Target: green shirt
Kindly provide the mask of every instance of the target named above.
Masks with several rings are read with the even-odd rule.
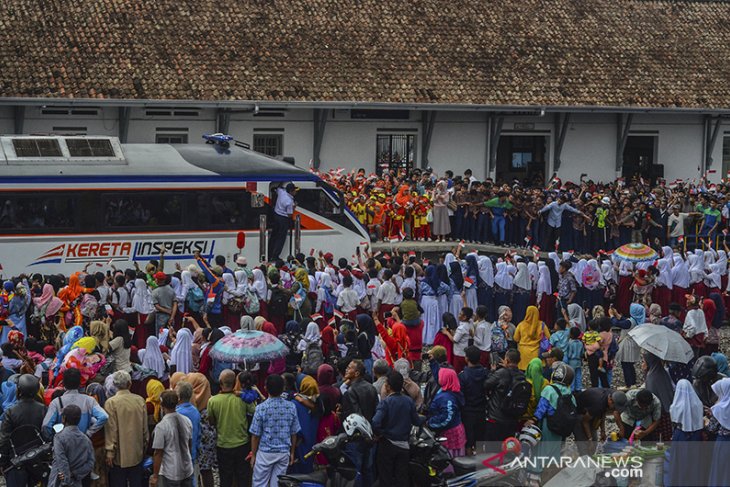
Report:
[[[249,439],[248,429],[249,429],[247,414],[253,415],[256,405],[245,403],[238,395],[232,393],[220,393],[212,397],[209,401],[207,409],[208,417],[215,426],[217,431],[217,447],[224,448],[235,448],[248,443]]]
[[[512,203],[508,200],[503,201],[505,202],[501,202],[499,197],[495,197],[485,202],[484,204],[486,207],[490,207],[494,208],[495,207],[499,208],[512,209],[513,206]]]

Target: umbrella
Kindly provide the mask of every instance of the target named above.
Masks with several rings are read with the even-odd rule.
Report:
[[[210,356],[215,359],[225,362],[234,363],[252,363],[270,361],[284,357],[288,354],[288,348],[279,340],[275,336],[261,331],[251,330],[241,330],[220,339],[211,349]]]
[[[618,248],[614,253],[617,258],[634,263],[641,262],[653,261],[657,259],[657,253],[650,247],[641,243],[629,243],[631,244],[626,244]]]
[[[648,351],[665,361],[688,363],[693,357],[693,352],[690,346],[680,334],[662,325],[656,325],[649,323],[637,327],[629,331],[629,336],[631,336],[639,347]]]

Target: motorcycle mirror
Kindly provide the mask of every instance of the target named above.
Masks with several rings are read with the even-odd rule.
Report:
[[[56,424],[52,428],[55,434],[59,433],[64,429],[64,425],[60,423]]]
[[[440,437],[435,440],[439,442],[439,443],[443,443],[447,441],[447,438],[445,437]]]

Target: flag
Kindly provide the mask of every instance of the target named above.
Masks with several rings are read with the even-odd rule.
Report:
[[[558,239],[560,238],[556,239],[555,244],[555,250],[557,251],[559,248],[560,243],[560,239]]]
[[[310,317],[311,321],[313,321],[315,322],[323,318],[321,314],[315,313],[317,314],[312,314]]]
[[[535,252],[539,252],[541,250],[539,246],[538,245],[534,245],[533,244],[532,249]]]
[[[345,316],[344,315],[340,310],[335,309],[333,312],[334,317],[340,319],[341,319]]]
[[[463,282],[464,280],[464,287],[467,289],[471,288],[473,286],[474,282],[474,280],[469,277],[464,277]]]

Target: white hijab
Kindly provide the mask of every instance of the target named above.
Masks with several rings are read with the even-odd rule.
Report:
[[[175,298],[178,303],[184,303],[185,298],[185,294],[183,294],[183,286],[180,279],[174,276],[171,279],[171,287],[175,293]]]
[[[720,275],[722,276],[727,275],[728,271],[727,266],[728,261],[727,254],[724,250],[720,250],[717,252],[718,256],[716,264],[720,265]]]
[[[193,337],[191,332],[186,328],[181,328],[177,333],[177,337],[170,354],[170,365],[176,365],[176,372],[188,373],[193,372],[192,361],[192,345]]]
[[[672,281],[672,276],[670,267],[666,259],[659,259],[657,268],[659,272],[657,279],[657,283],[659,286],[663,286],[671,290],[673,288]]]
[[[253,271],[253,276],[254,280],[253,283],[253,287],[254,291],[259,299],[263,300],[267,299],[267,290],[268,292],[266,281],[264,274],[261,269],[255,268]]]
[[[300,341],[297,347],[298,351],[305,351],[308,345],[312,343],[321,343],[321,335],[319,327],[315,322],[310,322],[307,327],[305,333],[304,337]]]
[[[496,265],[497,272],[494,278],[495,283],[504,289],[508,290],[512,290],[513,283],[513,279],[508,270],[508,266],[506,262],[498,262]]]
[[[609,260],[604,260],[601,265],[601,271],[603,282],[607,284],[610,282],[616,283],[616,278],[615,269],[613,263]]]
[[[546,264],[542,261],[538,263],[538,267],[539,277],[537,283],[537,294],[539,298],[544,294],[550,295],[553,293],[552,286],[551,278],[549,270]]]
[[[132,306],[136,312],[147,315],[153,312],[154,308],[152,304],[151,295],[149,288],[144,280],[137,278],[134,283],[134,288],[132,298]]]
[[[720,267],[717,263],[710,264],[710,273],[705,275],[705,281],[708,287],[713,288],[717,288],[717,289],[721,288],[721,282]]]
[[[671,270],[671,273],[673,286],[684,288],[688,288],[690,284],[690,277],[687,264],[684,260],[680,255],[674,255],[674,264]]]
[[[491,259],[487,256],[478,256],[478,271],[480,277],[486,284],[490,288],[494,286],[495,280],[493,266]]]
[[[704,427],[703,418],[703,405],[691,384],[687,379],[681,379],[677,384],[674,394],[674,398],[669,410],[672,423],[679,423],[681,431],[690,432],[698,431]]]
[[[708,329],[704,313],[702,309],[692,309],[687,311],[683,327],[682,329],[687,337],[691,339],[693,337],[698,334],[707,333]]]
[[[233,274],[235,274],[236,284],[237,282],[236,291],[236,295],[240,297],[244,295],[248,288],[248,276],[245,270],[238,270]]]
[[[151,336],[147,338],[145,351],[143,354],[142,366],[154,371],[159,380],[161,379],[166,375],[165,370],[165,362],[161,352],[158,340],[156,336]]]
[[[704,262],[703,258],[695,254],[689,254],[688,258],[689,264],[689,280],[691,284],[703,282],[705,276],[704,267]]]
[[[619,276],[631,276],[633,272],[633,264],[630,262],[622,260],[619,265]]]
[[[718,399],[715,405],[711,407],[712,413],[713,415],[724,428],[730,429],[730,378],[723,378],[712,385],[713,392],[717,395]]]
[[[530,277],[527,266],[524,262],[518,262],[516,266],[517,271],[513,281],[513,285],[523,290],[531,291],[532,287]]]
[[[444,264],[450,272],[450,263],[455,262],[456,258],[454,254],[450,252],[445,255],[444,260]]]
[[[528,272],[531,280],[532,288],[535,289],[539,278],[539,272],[537,263],[530,261],[527,265]]]
[[[550,258],[555,263],[555,267],[556,271],[558,269],[561,262],[561,260],[556,252],[549,252],[548,254],[548,258]]]
[[[227,303],[229,299],[234,296],[228,291],[235,291],[237,287],[235,279],[233,275],[225,271],[222,275],[222,279],[224,283],[224,287],[223,298],[224,303]]]
[[[582,286],[582,279],[583,273],[588,264],[585,259],[580,259],[576,264],[571,267],[570,271],[575,277],[578,284]]]
[[[570,322],[581,330],[581,332],[585,332],[586,328],[586,324],[585,315],[581,306],[575,303],[570,303],[567,307],[568,314]]]

